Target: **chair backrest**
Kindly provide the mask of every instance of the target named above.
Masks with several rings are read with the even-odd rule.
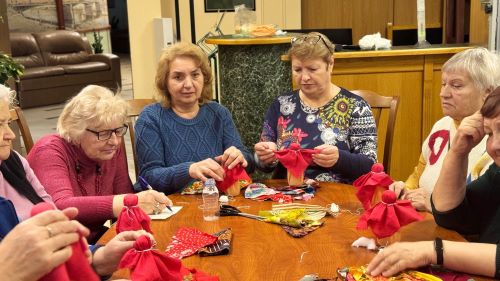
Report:
[[[20,133],[24,143],[26,151],[26,154],[29,153],[32,148],[34,144],[32,136],[25,118],[21,108],[17,107],[13,107],[15,108],[10,109],[10,115],[11,121],[15,121],[20,131]]]
[[[129,109],[127,124],[129,128],[129,133],[132,150],[133,157],[134,161],[134,166],[136,177],[139,175],[139,170],[137,162],[137,157],[135,147],[135,132],[134,128],[135,122],[137,118],[140,114],[144,108],[146,106],[156,101],[152,99],[133,99],[127,101],[130,107],[130,111]],[[125,149],[125,142],[122,143]]]
[[[394,25],[389,21],[386,28],[387,35],[387,39],[391,40],[393,46],[410,45],[416,44],[418,40],[417,33],[417,25]],[[428,23],[426,26],[426,39],[429,43],[434,44],[442,44],[443,40],[443,27],[439,24]]]
[[[385,172],[389,174],[390,170],[391,157],[392,153],[392,145],[394,134],[394,130],[398,106],[399,98],[398,96],[383,96],[368,90],[353,90],[351,92],[363,98],[371,107],[377,126],[377,131],[379,147],[379,156],[381,144],[384,143],[383,148],[383,164],[385,168]],[[387,126],[382,126],[383,123]]]

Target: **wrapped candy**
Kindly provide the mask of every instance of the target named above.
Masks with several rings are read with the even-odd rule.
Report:
[[[223,181],[217,181],[216,184],[219,189],[220,190],[231,196],[236,196],[240,194],[240,190],[245,187],[249,185],[252,181],[241,164],[239,164],[231,169],[224,167],[225,176]]]
[[[124,231],[145,230],[150,233],[152,233],[150,226],[150,218],[138,205],[138,196],[134,194],[127,194],[124,198],[124,206],[118,217],[116,227],[116,232],[119,233]]]
[[[410,200],[396,200],[396,195],[393,191],[387,190],[382,193],[382,202],[380,202],[373,207],[365,211],[362,215],[357,225],[357,229],[365,229],[370,227],[375,235],[379,238],[389,237],[395,233],[403,226],[415,221],[419,221],[423,219],[412,206]]]
[[[53,270],[43,277],[38,280],[41,281],[98,281],[100,279],[92,269],[85,253],[87,250],[87,244],[80,233],[80,239],[75,243],[71,245],[72,249],[72,255],[69,260],[53,269]],[[43,202],[34,206],[31,211],[31,217],[48,210],[54,210],[55,208],[51,203]]]
[[[366,174],[361,176],[353,182],[353,186],[357,189],[356,195],[362,204],[365,210],[369,209],[376,203],[380,201],[381,193],[386,190],[387,190],[389,185],[393,183],[393,180],[384,172],[384,168],[382,164],[376,162],[372,167],[370,172]]]
[[[288,149],[282,149],[278,151],[275,151],[275,156],[288,171],[287,177],[289,186],[295,186],[303,184],[304,180],[304,173],[307,168],[312,162],[312,155],[319,152],[319,150],[313,149],[301,149],[300,144],[296,143],[291,143]]]

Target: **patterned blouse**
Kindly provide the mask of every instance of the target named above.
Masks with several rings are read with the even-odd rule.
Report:
[[[377,133],[375,121],[368,103],[358,96],[342,88],[340,92],[322,107],[314,108],[305,105],[300,98],[298,90],[281,95],[275,100],[268,110],[264,121],[261,141],[276,142],[278,149],[287,148],[292,143],[299,143],[302,148],[313,148],[323,144],[337,146],[339,150],[339,160],[332,168],[324,168],[313,164],[305,171],[305,176],[320,181],[350,183],[363,174],[369,172],[377,157]],[[278,172],[280,177],[284,177],[284,170]]]

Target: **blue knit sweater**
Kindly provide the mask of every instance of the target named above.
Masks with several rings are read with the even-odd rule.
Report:
[[[189,166],[196,162],[221,155],[227,148],[234,146],[242,152],[248,163],[247,172],[253,172],[254,166],[252,154],[244,147],[233,121],[231,114],[224,106],[214,102],[210,102],[201,106],[197,116],[192,119],[184,119],[175,114],[171,108],[164,108],[158,103],[146,107],[139,117],[135,125],[136,137],[136,148],[141,175],[157,190],[169,194],[180,191],[193,180],[189,174]]]

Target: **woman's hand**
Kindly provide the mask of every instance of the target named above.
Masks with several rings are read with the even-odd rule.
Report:
[[[85,236],[89,234],[89,230],[76,221],[69,220],[75,217],[78,212],[76,208],[69,208],[63,211],[55,210],[46,211],[22,222],[13,229],[0,243],[0,272],[2,272],[2,279],[9,280],[37,280],[48,273],[56,267],[65,262],[70,258],[72,254],[71,245],[79,240],[79,231]]]
[[[224,177],[224,170],[221,165],[214,160],[210,158],[191,164],[189,168],[189,173],[190,177],[196,179],[200,180],[204,182],[209,178],[213,178],[217,181],[222,181]]]
[[[156,212],[160,212],[164,210],[167,205],[172,206],[172,202],[164,193],[153,190],[148,190],[137,193],[138,199],[138,205],[142,210],[148,214],[153,214]]]
[[[406,200],[410,200],[413,207],[418,210],[421,211],[426,211],[431,212],[430,195],[426,190],[422,188],[418,188],[418,189],[411,190],[407,190],[405,194],[403,195],[402,199]]]
[[[150,234],[143,230],[137,231],[125,231],[118,234],[104,246],[100,248],[94,253],[93,260],[93,266],[98,274],[101,276],[111,275],[116,269],[122,257],[128,250],[132,248],[136,239],[140,236],[144,235],[148,235],[154,243],[154,237]]]
[[[230,147],[224,151],[223,155],[219,156],[218,156],[214,159],[220,163],[221,163],[222,167],[228,167],[226,168],[231,169],[233,168],[240,163],[241,163],[243,167],[247,167],[248,164],[243,154],[240,150],[233,146],[232,146]]]
[[[388,277],[398,273],[408,268],[417,268],[425,265],[432,264],[435,254],[433,241],[422,241],[420,242],[402,242],[393,244],[379,252],[372,260],[367,267],[367,273],[373,276],[377,276],[381,274],[385,277]]]
[[[278,149],[276,143],[272,142],[260,142],[254,145],[255,154],[257,155],[259,162],[266,166],[270,166],[277,161],[277,157],[276,159],[274,152]]]
[[[407,190],[404,182],[400,181],[396,181],[389,185],[389,190],[394,191],[396,195],[397,198],[401,198],[403,197]]]
[[[478,112],[474,113],[474,114],[463,119],[458,128],[456,134],[452,143],[450,151],[452,151],[460,155],[468,155],[471,150],[482,140],[485,134],[484,131],[483,119],[482,115]]]
[[[337,162],[339,158],[339,152],[337,147],[331,145],[325,144],[318,146],[314,148],[321,151],[312,155],[313,162],[319,166],[326,168],[330,168],[334,166]]]

